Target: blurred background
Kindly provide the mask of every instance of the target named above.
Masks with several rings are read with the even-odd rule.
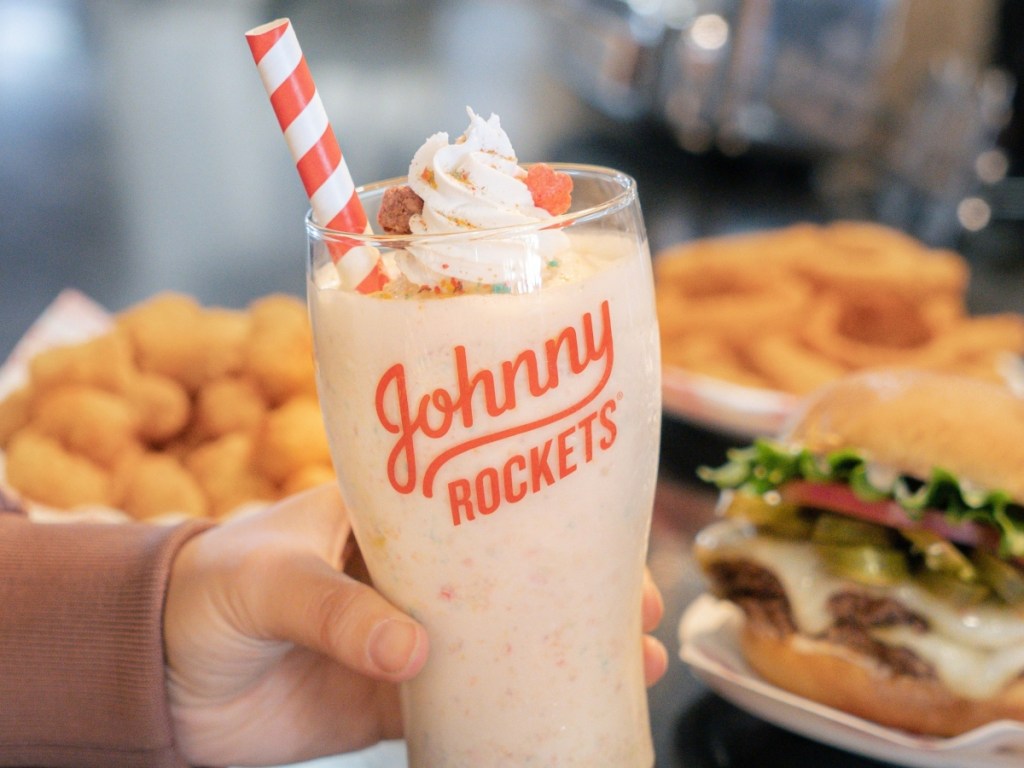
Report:
[[[165,288],[189,291],[207,303],[236,306],[271,290],[302,292],[306,200],[243,38],[246,29],[280,16],[291,17],[357,184],[404,173],[413,151],[435,130],[458,135],[466,125],[465,107],[499,114],[522,160],[573,160],[614,165],[638,177],[653,250],[707,234],[847,216],[882,219],[935,244],[957,246],[975,262],[971,302],[978,311],[1021,307],[1024,194],[1020,79],[1024,52],[1021,2],[994,0],[323,0],[260,3],[254,0],[0,0],[0,356],[5,356],[33,318],[67,285],[79,288],[114,311]]]

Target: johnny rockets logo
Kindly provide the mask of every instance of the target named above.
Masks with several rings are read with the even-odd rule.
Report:
[[[392,365],[381,378],[376,389],[375,406],[379,422],[396,437],[387,462],[387,476],[392,487],[402,495],[420,491],[424,497],[433,498],[440,475],[450,505],[453,526],[491,514],[504,504],[513,504],[562,480],[612,446],[618,433],[613,420],[617,397],[601,398],[614,366],[614,351],[609,302],[603,301],[597,314],[584,312],[578,328],[569,325],[536,349],[528,349],[492,368],[474,368],[465,346],[453,348],[454,387],[410,393],[403,364]],[[467,475],[443,470],[483,446],[507,442],[511,438],[535,434],[542,430],[550,437],[516,442],[517,448]],[[556,391],[564,392],[580,380],[588,383],[579,396],[557,398],[557,405],[544,409]],[[479,423],[497,426],[483,430],[471,430]],[[463,431],[466,439],[453,438]]]

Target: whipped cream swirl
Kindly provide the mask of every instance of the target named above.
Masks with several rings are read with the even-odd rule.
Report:
[[[499,286],[511,292],[526,292],[539,289],[546,266],[570,243],[562,231],[537,229],[531,232],[504,236],[486,234],[484,230],[536,223],[553,218],[546,210],[536,207],[515,153],[495,114],[486,121],[467,108],[470,123],[464,134],[451,145],[446,132],[432,135],[414,155],[409,170],[409,185],[424,201],[423,211],[408,222],[413,235],[480,232],[480,237],[471,236],[430,244],[420,242],[396,254],[396,264],[408,280],[418,285],[434,286],[449,278],[481,285]]]

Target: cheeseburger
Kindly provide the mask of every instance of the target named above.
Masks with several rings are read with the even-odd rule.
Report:
[[[749,665],[766,680],[788,691],[884,725],[928,735],[952,736],[998,719],[1024,719],[1024,402],[996,383],[906,370],[861,374],[839,381],[813,395],[782,436],[730,452],[723,467],[700,470],[702,478],[722,488],[720,519],[697,536],[695,552],[715,595],[740,605],[745,615],[740,641]]]

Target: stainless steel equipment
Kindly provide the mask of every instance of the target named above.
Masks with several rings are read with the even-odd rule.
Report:
[[[546,4],[564,42],[560,69],[570,84],[597,108],[619,119],[654,119],[669,127],[682,147],[695,153],[713,149],[732,155],[764,149],[817,159],[824,192],[864,197],[870,214],[935,242],[947,242],[959,227],[978,228],[986,223],[985,200],[978,191],[1001,180],[1007,166],[995,143],[1007,117],[1013,90],[1012,78],[988,65],[998,4],[996,0],[560,0]]]

